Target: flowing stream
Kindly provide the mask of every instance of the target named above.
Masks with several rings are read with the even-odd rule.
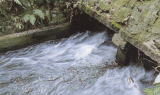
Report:
[[[119,67],[114,62],[117,49],[111,43],[110,39],[105,32],[96,33],[86,32],[84,33],[79,33],[70,37],[59,40],[53,41],[48,41],[40,44],[27,47],[26,48],[8,52],[0,56],[0,95],[144,95],[142,90],[146,87],[150,87],[150,85],[154,79],[153,71],[146,72],[142,66],[137,66]]]

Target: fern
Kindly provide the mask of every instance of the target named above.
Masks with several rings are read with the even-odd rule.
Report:
[[[41,18],[42,19],[46,18],[45,17],[45,13],[43,13],[43,11],[39,9],[35,9],[34,11],[33,9],[33,14]]]
[[[23,18],[22,20],[26,23],[29,22],[33,25],[35,24],[36,20],[36,19],[35,15],[31,14],[30,16],[30,14],[26,14]]]
[[[29,14],[25,14],[23,18],[22,19],[25,23],[29,21],[30,17],[30,15]]]
[[[20,0],[14,0],[14,2],[21,6],[22,6],[22,4]]]
[[[34,25],[36,21],[36,19],[35,15],[30,15],[30,19],[29,20],[32,25]]]
[[[16,28],[21,29],[25,28],[24,27],[23,24],[19,22],[20,23],[17,23],[15,24]]]
[[[68,0],[0,0],[0,35],[4,33],[5,34],[6,32],[6,34],[13,31],[14,32],[36,27],[43,25],[43,26],[48,25],[53,23],[51,22],[57,22],[57,20],[61,20],[56,17],[56,19],[54,15],[52,15],[53,10],[54,11],[59,11],[57,8],[58,7],[65,7],[61,4],[65,4],[64,2],[70,1]],[[33,25],[34,25],[34,27],[30,26]],[[59,10],[62,11],[64,10],[62,9],[63,10]]]

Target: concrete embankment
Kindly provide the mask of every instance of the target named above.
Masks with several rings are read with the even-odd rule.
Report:
[[[78,5],[78,8],[90,16],[96,19],[107,27],[116,32],[120,32],[119,33],[122,39],[127,42],[131,44],[137,48],[141,51],[146,55],[148,56],[153,60],[159,63],[160,63],[160,5],[160,0],[90,0],[82,2],[80,0]]]
[[[50,26],[37,29],[21,32],[19,33],[11,34],[3,36],[0,37],[0,52],[4,52],[10,50],[12,50],[24,47],[28,45],[29,45],[40,42],[47,40],[54,39],[56,39],[67,36],[68,35],[72,33],[69,31],[70,27],[70,23],[62,23],[62,24]]]

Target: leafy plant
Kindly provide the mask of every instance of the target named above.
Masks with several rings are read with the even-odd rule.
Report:
[[[144,92],[148,95],[160,95],[160,84],[156,84],[153,88],[149,88],[144,90]]]
[[[145,89],[144,92],[148,95],[160,95],[160,85],[159,81],[160,75],[158,75],[155,80],[154,82],[154,84],[155,82],[154,87]],[[156,66],[158,67],[155,67],[155,71],[160,73],[160,66]]]
[[[33,25],[35,25],[35,23],[38,17],[43,20],[45,19],[45,14],[42,10],[38,9],[34,9],[36,10],[33,10],[31,14],[27,14],[29,13],[25,14],[22,18],[22,21],[26,22],[25,23],[29,22]]]
[[[53,11],[61,11],[61,13],[65,13],[64,14],[64,16],[68,17],[68,15],[65,15],[66,14],[74,10],[72,8],[73,5],[70,3],[65,3],[68,2],[74,2],[71,0],[0,0],[0,36],[2,32],[3,33],[7,33],[7,31],[14,31],[16,32],[24,30],[31,29],[36,27],[48,25],[53,23],[58,22],[53,20],[63,20],[59,18],[57,19],[55,18],[55,14],[57,17],[57,14]],[[70,16],[71,18],[72,16],[72,15]]]

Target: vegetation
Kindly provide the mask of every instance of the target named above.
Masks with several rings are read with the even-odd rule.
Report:
[[[24,30],[30,29],[42,26],[44,26],[52,24],[56,24],[58,23],[57,19],[65,21],[67,19],[64,19],[65,17],[66,16],[61,13],[67,14],[65,13],[68,12],[71,10],[70,6],[71,4],[66,2],[72,1],[70,0],[0,0],[0,35],[8,34],[9,33],[18,32]]]
[[[143,91],[148,95],[160,95],[160,87],[159,78],[159,74],[155,80],[155,83],[152,88],[148,88]],[[155,71],[159,72],[160,74],[160,66],[157,66],[155,69]]]
[[[160,95],[160,84],[156,84],[153,88],[145,89],[144,92],[148,95]]]
[[[18,32],[26,30],[44,26],[56,24],[67,20],[71,20],[71,19],[73,15],[73,9],[74,7],[73,2],[76,0],[0,0],[0,35],[3,35],[11,33]],[[109,19],[114,19],[109,21],[111,21],[111,23],[112,27],[118,30],[122,27],[121,26],[118,22],[123,23],[127,20],[128,22],[129,17],[137,17],[135,16],[130,16],[130,13],[133,8],[133,3],[130,3],[130,5],[128,5],[130,9],[129,11],[127,8],[123,8],[123,6],[129,3],[121,2],[119,4],[119,2],[111,4],[108,1],[108,6],[106,6],[106,2],[102,0],[101,1],[103,2],[99,2],[99,6],[95,6],[95,3],[91,1],[88,3],[95,7],[96,10],[101,9],[101,13],[108,13]],[[143,41],[142,38],[146,40],[147,39],[151,37],[146,36],[146,38],[144,33],[152,33],[150,28],[144,28],[141,25],[137,26],[142,18],[139,19],[138,16],[133,24],[133,32],[135,31],[134,27],[141,27],[136,29],[140,29],[145,31],[138,36],[135,37],[138,37],[134,39],[137,39],[140,43],[139,39]],[[160,84],[156,84],[153,88],[145,89],[144,92],[148,95],[159,95],[160,91]],[[139,24],[141,24],[145,27],[148,25],[153,26],[150,23],[154,17],[150,20],[145,19],[143,20],[148,22],[142,22]],[[159,20],[157,17],[154,23],[155,25],[155,30],[159,30]],[[111,12],[113,11],[112,7],[116,5],[118,8],[113,10],[117,12]],[[139,17],[144,17],[145,14],[139,14],[138,13]],[[135,11],[134,15],[137,15],[138,11]],[[131,30],[132,26],[128,28],[129,32]],[[146,8],[150,5],[148,2],[148,6],[143,6]],[[158,34],[155,32],[154,36],[152,35],[153,37]],[[158,16],[159,10],[156,15]],[[146,31],[151,31],[149,32],[144,32]],[[156,6],[154,12],[156,9],[157,11]],[[145,30],[147,29],[149,29],[150,30]],[[148,12],[148,11],[149,10],[145,11]],[[135,36],[135,35],[136,34],[132,35]]]

